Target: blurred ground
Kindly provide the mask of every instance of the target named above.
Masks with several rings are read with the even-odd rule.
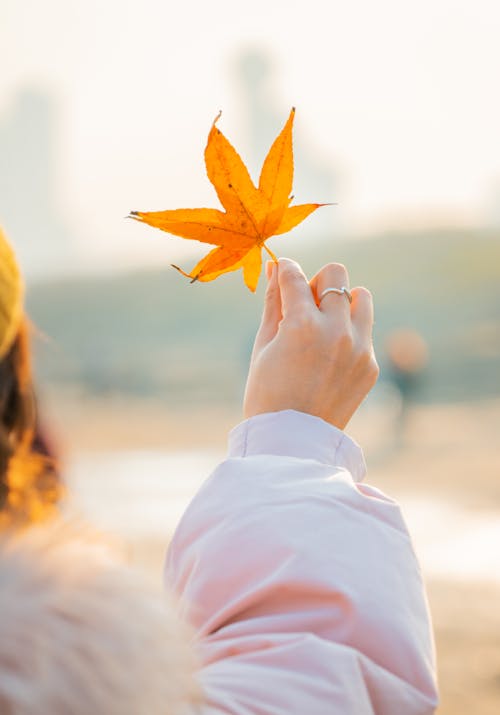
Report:
[[[464,516],[464,534],[470,514],[480,524],[482,515],[490,520],[494,517],[500,524],[500,454],[496,443],[500,421],[500,399],[459,404],[419,405],[411,409],[405,433],[396,445],[394,438],[394,412],[388,402],[368,403],[349,430],[365,448],[369,469],[369,481],[410,507],[415,500],[449,506]],[[469,572],[471,555],[463,552],[464,572],[442,573],[425,573],[436,635],[442,703],[439,715],[496,715],[500,710],[500,573],[481,573],[480,580]],[[91,454],[95,464],[100,455],[111,450],[211,450],[214,455],[223,453],[227,430],[240,419],[235,410],[203,408],[169,411],[156,402],[118,398],[105,400],[93,398],[75,400],[73,395],[54,392],[45,394],[46,412],[55,431],[64,438],[71,435],[67,454],[69,461],[77,454]],[[159,577],[167,538],[146,537],[131,533],[125,539],[132,560]],[[478,549],[491,548],[490,563],[498,563],[500,544],[498,540],[492,543],[479,543]],[[425,523],[417,531],[416,546],[425,549]],[[172,478],[172,495],[176,485],[175,475],[165,475],[165,479]],[[486,555],[477,553],[478,562]],[[435,526],[429,518],[429,530]]]
[[[412,413],[405,444],[397,453],[374,456],[373,464],[369,461],[369,480],[403,503],[407,494],[443,499],[451,505],[461,507],[478,519],[484,514],[485,522],[495,511],[500,524],[500,452],[498,441],[500,422],[500,400],[490,402],[419,407]],[[491,574],[491,582],[467,578],[448,580],[446,576],[427,578],[428,591],[436,638],[442,705],[438,712],[442,715],[497,715],[500,711],[500,575],[499,571]],[[491,562],[498,564],[500,557],[500,541],[497,536],[496,541],[485,545],[493,552]],[[478,562],[484,555],[477,553]],[[477,548],[486,548],[482,542]]]

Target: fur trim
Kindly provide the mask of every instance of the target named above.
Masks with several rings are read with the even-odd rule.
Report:
[[[190,645],[191,634],[178,618],[173,605],[159,590],[146,585],[144,577],[119,561],[102,539],[87,527],[70,523],[54,523],[31,528],[20,534],[3,536],[0,542],[0,712],[9,715],[180,715],[200,699],[194,676],[195,664]]]

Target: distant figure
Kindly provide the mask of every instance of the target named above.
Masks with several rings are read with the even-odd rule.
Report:
[[[398,390],[401,399],[399,412],[396,419],[395,430],[396,442],[399,446],[404,438],[407,425],[409,408],[420,388],[423,371],[428,361],[428,347],[423,337],[413,329],[398,329],[391,333],[386,342],[386,353],[388,358],[390,379]]]

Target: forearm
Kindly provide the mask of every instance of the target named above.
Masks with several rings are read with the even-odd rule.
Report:
[[[351,708],[348,684],[358,672],[359,713],[431,713],[435,703],[434,654],[424,590],[408,534],[397,505],[373,488],[358,483],[365,473],[361,451],[343,433],[318,419],[298,413],[286,412],[255,417],[232,431],[229,458],[218,467],[188,509],[173,540],[167,560],[166,575],[168,585],[181,596],[188,617],[198,631],[200,651],[205,667],[201,676],[213,696],[213,679],[233,675],[240,684],[230,697],[242,697],[243,674],[266,643],[262,677],[285,653],[293,677],[312,675],[306,690],[325,689],[336,708]],[[283,691],[283,713],[290,707],[290,692]],[[331,658],[331,664],[318,670],[318,659]]]

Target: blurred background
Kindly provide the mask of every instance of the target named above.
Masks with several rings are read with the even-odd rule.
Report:
[[[62,455],[72,506],[123,540],[133,560],[159,577],[165,545],[189,498],[224,453],[227,431],[239,421],[246,369],[262,303],[262,286],[254,296],[244,287],[241,274],[229,274],[212,283],[191,285],[168,266],[173,261],[189,271],[207,248],[123,219],[129,211],[219,205],[204,170],[203,153],[210,124],[221,109],[220,127],[238,149],[255,177],[271,143],[295,105],[295,201],[333,202],[292,232],[269,241],[274,252],[298,259],[310,276],[326,261],[342,261],[349,267],[352,285],[365,284],[373,291],[376,308],[375,344],[381,367],[381,379],[348,430],[365,448],[371,481],[402,502],[421,559],[435,624],[442,695],[441,715],[500,712],[500,191],[499,5],[489,0],[351,1],[254,0],[250,3],[141,0],[1,0],[0,13],[0,221],[15,244],[28,281],[28,309],[36,327],[35,347],[40,403],[46,429]]]

